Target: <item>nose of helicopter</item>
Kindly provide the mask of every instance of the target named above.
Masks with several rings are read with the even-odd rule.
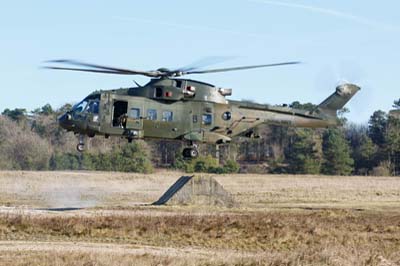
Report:
[[[73,126],[72,119],[72,118],[71,114],[67,112],[68,113],[62,114],[62,115],[58,117],[58,122],[61,127],[68,130],[71,130]]]

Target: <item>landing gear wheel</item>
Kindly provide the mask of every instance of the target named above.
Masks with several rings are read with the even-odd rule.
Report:
[[[189,151],[190,149],[189,153],[191,158],[197,158],[199,154],[198,150],[194,148],[190,148]]]
[[[83,152],[84,150],[84,144],[83,143],[79,143],[79,145],[78,143],[76,147],[78,152]]]
[[[198,150],[195,148],[185,148],[182,153],[184,158],[188,159],[197,158],[199,154]]]
[[[82,152],[86,149],[84,147],[85,141],[85,135],[81,134],[79,134],[79,142],[76,147],[78,152]]]

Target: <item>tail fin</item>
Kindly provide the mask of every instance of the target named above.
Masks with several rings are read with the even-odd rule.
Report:
[[[351,84],[344,84],[336,87],[336,91],[326,99],[320,104],[319,104],[317,109],[321,112],[331,117],[336,117],[337,115],[337,111],[343,108],[348,101],[361,89],[357,85]]]

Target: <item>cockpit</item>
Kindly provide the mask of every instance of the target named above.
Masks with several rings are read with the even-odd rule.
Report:
[[[74,132],[78,132],[81,130],[86,130],[85,123],[98,123],[99,119],[100,99],[100,94],[92,94],[73,106],[71,110],[60,116],[58,119],[60,126],[68,130],[73,130]]]
[[[83,113],[87,113],[98,114],[99,112],[99,107],[100,95],[96,95],[92,96],[89,96],[85,98],[85,99],[73,106],[72,110],[71,111],[76,114]]]
[[[86,108],[88,103],[86,100],[82,100],[82,101],[73,106],[72,111],[75,113],[79,113],[83,112]]]

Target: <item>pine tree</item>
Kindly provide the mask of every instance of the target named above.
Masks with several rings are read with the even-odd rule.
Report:
[[[286,158],[288,165],[289,163],[288,169],[290,173],[299,174],[318,174],[320,171],[320,158],[318,155],[317,144],[314,139],[314,135],[312,130],[301,129],[296,131],[294,136],[286,151]]]
[[[399,99],[394,101],[393,108],[398,109],[396,110],[400,110],[400,97]]]
[[[361,138],[360,145],[354,150],[353,157],[355,160],[355,167],[357,170],[366,171],[371,171],[375,165],[374,160],[375,154],[377,150],[377,148],[372,141],[367,135],[363,135]]]
[[[388,120],[387,134],[386,139],[387,137],[387,141],[386,152],[388,153],[389,159],[390,164],[394,175],[396,175],[400,174],[400,119],[391,116]]]
[[[385,163],[389,162],[390,158],[388,157],[387,146],[387,137],[388,119],[388,115],[384,112],[380,110],[374,112],[369,121],[368,134],[374,144],[376,144],[378,148],[374,156],[374,164],[375,166],[383,164],[386,165]]]
[[[323,135],[323,141],[322,146],[323,152],[323,156],[322,173],[329,175],[349,175],[353,170],[354,160],[350,156],[350,149],[348,144],[342,132],[338,129],[327,129]]]
[[[374,112],[369,121],[369,128],[368,132],[370,137],[374,143],[381,147],[385,144],[385,138],[387,126],[387,114],[384,112],[380,110]]]

